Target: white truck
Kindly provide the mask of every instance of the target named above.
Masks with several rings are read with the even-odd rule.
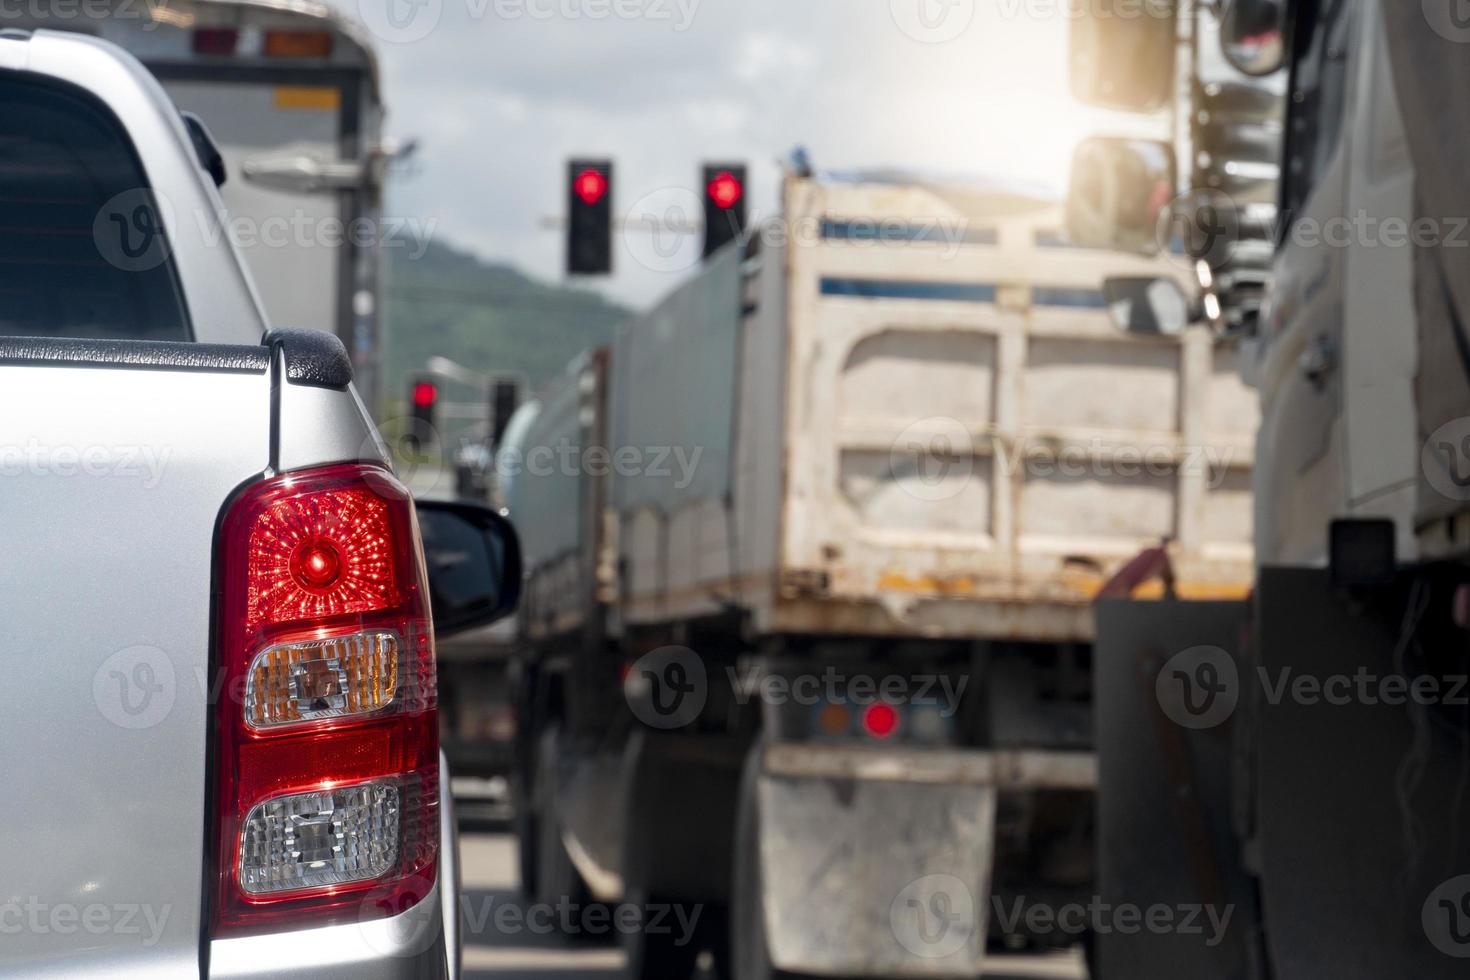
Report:
[[[0,795],[0,977],[301,978],[458,977],[458,903],[454,813],[437,732],[435,640],[491,622],[513,608],[520,580],[515,536],[497,513],[463,504],[413,504],[359,398],[343,344],[325,333],[271,328],[237,249],[215,237],[227,217],[208,172],[211,156],[143,65],[114,44],[68,32],[0,30],[0,301],[0,511],[6,516],[0,575],[7,655],[17,682],[0,686],[0,736],[6,791]]]
[[[1247,74],[1269,76],[1288,68],[1278,206],[1270,224],[1270,281],[1258,325],[1241,340],[1254,350],[1243,366],[1259,392],[1262,414],[1255,471],[1256,573],[1249,603],[1110,603],[1099,611],[1098,701],[1101,768],[1102,897],[1108,901],[1226,903],[1237,913],[1227,940],[1210,949],[1177,937],[1109,935],[1100,948],[1102,977],[1462,977],[1470,950],[1470,854],[1463,845],[1470,734],[1466,647],[1470,616],[1466,539],[1470,398],[1467,283],[1464,105],[1470,68],[1463,11],[1455,3],[1376,0],[1234,0],[1219,9],[1225,57]],[[1123,25],[1106,9],[1078,41],[1093,48],[1075,63],[1121,65],[1146,35],[1162,43],[1198,34],[1203,13],[1177,19],[1170,15]],[[1158,216],[1123,206],[1109,222],[1073,230],[1097,246],[1123,244]],[[1178,91],[1177,78],[1161,75],[1133,89],[1156,93],[1134,108],[1153,109]],[[1138,324],[1167,331],[1183,325],[1173,312],[1143,304]],[[1126,184],[1141,160],[1112,174]],[[1214,222],[1230,248],[1232,221]]]
[[[94,3],[13,5],[0,14],[0,28],[41,29],[79,33],[111,41],[143,62],[179,109],[206,127],[219,159],[213,170],[229,220],[185,214],[186,219],[230,237],[244,257],[272,323],[332,333],[342,340],[352,359],[358,389],[371,413],[379,410],[382,246],[411,245],[408,225],[382,219],[382,191],[388,163],[398,150],[382,138],[384,114],[376,58],[368,33],[330,7],[312,0],[171,0],[166,4],[102,0]]]
[[[1173,337],[1133,338],[1112,327],[1099,284],[1108,273],[1156,276],[1185,266],[1070,247],[1057,203],[999,186],[902,175],[790,176],[784,182],[782,218],[713,257],[691,281],[620,331],[613,347],[584,355],[530,407],[498,461],[526,550],[517,783],[523,882],[543,902],[574,896],[632,903],[650,920],[663,905],[703,912],[692,935],[647,927],[628,934],[631,977],[684,978],[704,951],[738,976],[975,976],[991,942],[1056,947],[1084,937],[1033,930],[994,911],[1047,897],[1085,902],[1093,890],[1091,599],[1140,547],[1165,547],[1175,560],[1174,592],[1202,598],[1240,597],[1250,570],[1250,457],[1256,409],[1237,375],[1236,351],[1198,328]]]

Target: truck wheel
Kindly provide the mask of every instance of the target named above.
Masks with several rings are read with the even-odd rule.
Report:
[[[758,744],[751,752],[744,770],[739,798],[732,888],[730,936],[733,949],[730,970],[731,980],[796,980],[796,975],[773,968],[765,937],[763,892],[759,860],[759,821],[756,794],[760,749]]]
[[[560,901],[584,907],[590,901],[590,892],[571,859],[563,842],[557,804],[557,754],[561,731],[556,727],[548,727],[536,742],[535,770],[536,776],[531,796],[538,804],[533,811],[530,828],[535,847],[526,857],[532,866],[534,886],[527,895],[537,903],[554,905]]]
[[[670,912],[658,915],[667,931],[649,932],[644,927],[643,919],[647,918],[647,910],[660,907],[672,907],[675,903],[637,892],[630,892],[625,895],[625,901],[641,911],[639,928],[623,933],[622,945],[626,958],[626,975],[629,980],[689,980],[693,977],[699,955],[705,944],[700,941],[704,930],[698,927],[692,941],[682,941],[676,926],[668,928],[676,919]],[[715,910],[705,909],[701,917],[715,915]]]

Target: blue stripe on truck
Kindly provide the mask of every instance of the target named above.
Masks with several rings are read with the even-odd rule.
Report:
[[[823,240],[877,241],[886,242],[931,242],[948,244],[987,245],[998,245],[998,231],[993,228],[966,229],[959,236],[935,223],[905,225],[888,221],[858,220],[827,220],[823,221],[821,231]]]
[[[997,285],[989,283],[975,283],[900,281],[823,277],[820,286],[822,296],[829,296],[994,303],[997,292]]]
[[[1054,287],[1038,286],[1032,288],[1032,306],[1084,309],[1106,309],[1105,295],[1099,290],[1082,287]]]

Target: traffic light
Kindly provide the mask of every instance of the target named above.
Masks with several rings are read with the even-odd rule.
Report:
[[[495,446],[499,445],[511,418],[519,406],[520,398],[520,386],[515,379],[498,379],[492,385],[490,397],[490,428],[491,444]]]
[[[703,169],[703,191],[705,240],[703,255],[706,259],[731,241],[742,237],[747,222],[746,167],[740,164],[730,165],[705,165]]]
[[[592,275],[607,274],[612,271],[612,163],[608,161],[572,160],[568,168],[568,211],[567,272],[573,275]]]
[[[439,393],[436,382],[429,378],[420,376],[411,381],[409,395],[411,410],[411,416],[414,422],[413,435],[421,441],[431,438],[436,429],[436,421]]]

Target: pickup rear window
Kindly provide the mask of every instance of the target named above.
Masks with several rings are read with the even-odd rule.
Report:
[[[153,194],[129,136],[113,114],[95,98],[75,87],[0,71],[0,336],[173,340],[192,340],[187,314]]]

